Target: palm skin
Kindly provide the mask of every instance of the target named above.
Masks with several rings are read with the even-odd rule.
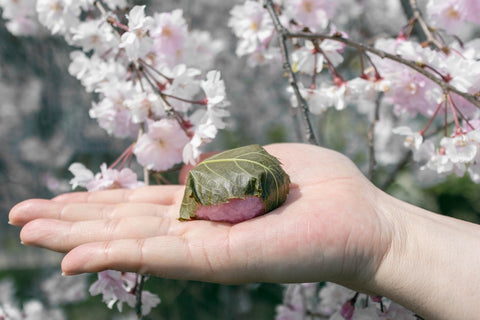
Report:
[[[62,263],[62,270],[67,275],[111,269],[144,273],[167,278],[198,280],[225,283],[268,282],[294,282],[333,281],[361,290],[369,287],[367,283],[374,280],[375,274],[391,245],[392,235],[390,220],[378,208],[379,199],[382,195],[345,156],[329,150],[304,144],[277,144],[266,146],[266,150],[280,160],[292,183],[286,203],[268,214],[235,225],[206,221],[179,221],[178,217],[184,186],[153,186],[132,190],[114,190],[91,193],[75,193],[62,195],[52,200],[31,199],[19,204],[10,211],[10,223],[23,227],[20,236],[24,244],[42,247],[61,252],[68,252]]]

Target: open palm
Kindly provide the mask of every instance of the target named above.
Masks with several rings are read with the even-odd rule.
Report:
[[[181,222],[178,218],[184,187],[179,185],[145,187],[133,190],[113,190],[88,193],[71,193],[49,200],[32,199],[19,204],[10,211],[10,223],[22,227],[21,236],[23,243],[68,253],[61,264],[66,275],[112,269],[150,274],[166,278],[189,279],[225,283],[334,281],[354,287],[361,287],[363,282],[370,280],[389,247],[391,238],[386,220],[376,209],[376,201],[379,193],[346,157],[330,150],[303,144],[275,144],[264,148],[279,159],[293,182],[286,203],[268,214],[235,225],[201,220]]]

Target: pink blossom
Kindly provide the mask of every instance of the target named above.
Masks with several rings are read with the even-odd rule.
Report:
[[[74,45],[79,46],[86,52],[93,50],[100,54],[102,54],[116,47],[119,42],[117,37],[113,34],[113,30],[111,26],[107,24],[102,20],[90,20],[78,24],[78,25],[71,28],[72,36],[72,41]]]
[[[116,304],[119,311],[122,311],[123,303],[127,303],[130,307],[134,307],[136,303],[136,296],[134,291],[137,275],[134,273],[127,273],[111,270],[107,270],[98,273],[98,280],[90,286],[89,291],[91,295],[95,295],[102,294],[102,299],[110,309]],[[142,291],[142,314],[145,315],[149,313],[151,309],[160,303],[160,300],[157,295],[153,294],[148,291]]]
[[[353,290],[347,288],[331,282],[327,282],[325,286],[320,290],[319,295],[320,301],[318,306],[321,312],[328,314],[332,314],[340,310],[343,304],[346,300],[351,298],[355,293]]]
[[[337,1],[321,0],[292,0],[286,2],[286,15],[296,21],[301,26],[307,27],[313,31],[317,31],[325,29],[328,25],[329,19],[335,12],[337,5]]]
[[[171,69],[167,67],[162,69],[163,73],[174,81],[165,83],[166,88],[163,92],[166,94],[186,100],[192,100],[196,94],[200,91],[198,78],[201,74],[201,71],[197,69],[188,67],[184,64],[179,64]],[[188,102],[173,98],[167,98],[172,107],[178,112],[186,112],[191,108],[192,104]]]
[[[375,64],[380,71],[380,75],[384,78],[385,92],[385,98],[394,105],[394,109],[397,114],[407,113],[408,115],[413,116],[420,113],[426,116],[431,116],[433,115],[442,96],[441,90],[429,79],[412,69],[393,61],[376,57],[372,57]],[[418,45],[412,45],[408,41],[398,42],[393,39],[381,39],[376,41],[375,46],[377,48],[391,53],[402,54],[405,58],[414,60],[419,63],[424,63],[433,59],[432,53]]]
[[[2,16],[6,21],[6,28],[13,34],[19,36],[29,36],[40,35],[44,30],[39,23],[36,13],[35,6],[36,0],[19,0],[15,1],[7,0],[0,0],[0,6],[3,9]]]
[[[193,30],[188,33],[187,38],[184,43],[183,56],[183,61],[192,67],[201,69],[202,70],[208,70],[212,68],[215,56],[219,53],[226,47],[226,43],[219,39],[214,39],[209,32],[197,30]]]
[[[464,1],[452,0],[430,0],[427,5],[427,14],[432,23],[432,25],[443,29],[450,33],[454,33],[462,27],[464,23],[465,19],[467,15],[467,11],[465,6]]]
[[[151,311],[151,309],[157,306],[161,301],[161,300],[157,295],[145,290],[143,290],[141,296],[142,306],[142,315],[148,315]]]
[[[182,162],[182,152],[184,147],[188,142],[189,140],[182,128],[179,125],[176,120],[170,119],[163,119],[159,121],[147,120],[148,131],[138,139],[134,147],[133,151],[137,158],[138,162],[149,170],[162,171],[169,169],[176,164]]]
[[[466,19],[474,23],[479,24],[480,24],[480,15],[478,14],[480,11],[480,2],[477,0],[463,0],[464,5],[466,13]]]
[[[120,170],[107,168],[106,164],[104,163],[100,166],[101,172],[95,175],[81,163],[74,163],[70,165],[69,170],[74,174],[74,178],[70,182],[74,190],[77,186],[85,187],[88,191],[94,191],[110,189],[123,188],[131,189],[139,187],[143,185],[143,182],[137,181],[137,176],[130,168],[124,168]]]
[[[406,136],[404,142],[404,146],[412,150],[418,150],[423,141],[423,136],[418,132],[413,132],[411,128],[406,126],[402,126],[396,128],[392,130],[393,133],[398,134],[404,136]]]
[[[128,168],[124,168],[120,170],[107,168],[105,163],[100,166],[101,172],[96,175],[94,179],[87,184],[86,187],[88,191],[96,191],[110,189],[115,189],[122,188],[131,189],[139,187],[144,185],[143,182],[137,181],[137,175],[132,170]]]
[[[72,189],[76,189],[78,186],[86,188],[87,184],[94,179],[94,175],[93,172],[86,168],[83,164],[79,163],[73,163],[69,166],[68,170],[74,175],[74,178],[70,180],[70,184],[72,184]]]
[[[136,299],[135,295],[131,294],[129,290],[134,284],[126,277],[119,271],[107,270],[98,273],[98,280],[90,286],[89,292],[92,296],[95,295],[102,294],[103,295],[102,299],[110,309],[117,303],[117,307],[119,311],[122,311],[123,304],[124,302],[133,307],[135,305]]]
[[[134,113],[131,112],[125,104],[126,99],[131,96],[137,91],[131,86],[130,82],[113,82],[103,88],[104,95],[103,99],[98,102],[93,102],[92,107],[89,112],[90,117],[98,120],[100,126],[108,132],[108,133],[118,137],[123,137],[136,136],[140,125],[134,121]]]
[[[183,10],[178,9],[168,13],[156,13],[153,17],[153,23],[150,29],[150,36],[152,37],[153,43],[152,51],[163,61],[170,66],[173,66],[178,63],[183,56],[184,43],[187,37],[187,33],[188,33],[186,21],[183,17]]]
[[[297,71],[308,74],[318,73],[322,71],[324,63],[324,57],[321,53],[316,52],[312,42],[308,41],[305,45],[300,48],[296,50],[292,53],[292,60],[294,64],[294,70]]]
[[[274,29],[272,21],[267,12],[262,6],[260,2],[248,0],[243,4],[234,6],[230,13],[231,16],[227,25],[232,28],[235,34],[240,40],[237,45],[236,54],[239,56],[250,54],[256,51],[265,44],[272,35]]]
[[[81,10],[78,2],[73,0],[37,0],[36,5],[36,10],[38,14],[39,21],[49,29],[52,34],[63,34],[69,38],[69,29],[78,23]]]
[[[152,44],[151,38],[147,36],[148,29],[153,23],[153,18],[145,16],[145,6],[134,6],[127,15],[128,23],[128,31],[122,35],[121,40],[120,47],[125,49],[126,52],[129,59],[134,60],[145,56],[150,51]]]
[[[472,181],[476,183],[480,183],[480,157],[478,154],[475,160],[469,165],[468,170],[467,170]]]
[[[225,86],[224,82],[221,78],[221,75],[219,71],[214,70],[208,72],[206,76],[207,79],[199,84],[205,93],[206,97],[207,109],[206,116],[211,119],[213,123],[217,128],[222,129],[225,127],[225,123],[223,122],[223,118],[228,116],[229,112],[224,108],[230,104],[226,99]]]
[[[442,138],[440,144],[445,150],[445,155],[449,158],[452,163],[469,163],[474,159],[477,154],[478,146],[478,142],[470,139],[470,136],[475,135],[478,131],[473,131],[468,134],[460,134],[455,136],[451,138],[447,137]]]
[[[316,291],[317,285],[314,283],[303,283],[299,284],[292,284],[286,285],[283,304],[276,307],[276,315],[275,320],[302,320],[309,316],[308,314],[309,310],[309,301],[316,300]]]
[[[195,164],[197,160],[201,153],[200,147],[206,143],[210,142],[216,135],[218,131],[217,127],[215,126],[213,122],[210,118],[206,117],[205,122],[198,124],[194,129],[194,134],[190,141],[185,145],[182,156],[185,163]]]

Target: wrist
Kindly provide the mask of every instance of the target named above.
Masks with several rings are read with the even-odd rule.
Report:
[[[478,303],[473,302],[480,299],[480,295],[477,290],[480,286],[480,277],[477,269],[480,265],[480,226],[474,224],[433,213],[414,206],[384,194],[379,202],[380,210],[389,222],[392,234],[390,247],[379,264],[371,290],[396,301],[427,319],[474,319],[480,312]]]

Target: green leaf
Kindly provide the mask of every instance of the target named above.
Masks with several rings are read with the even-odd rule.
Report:
[[[190,171],[187,179],[185,192],[180,212],[180,220],[188,220],[195,217],[195,213],[199,205],[205,206],[216,205],[227,203],[229,199],[242,198],[249,196],[260,197],[265,207],[266,213],[280,206],[286,199],[289,190],[290,178],[280,166],[280,161],[258,145],[251,145],[226,151],[215,155],[203,161]]]

